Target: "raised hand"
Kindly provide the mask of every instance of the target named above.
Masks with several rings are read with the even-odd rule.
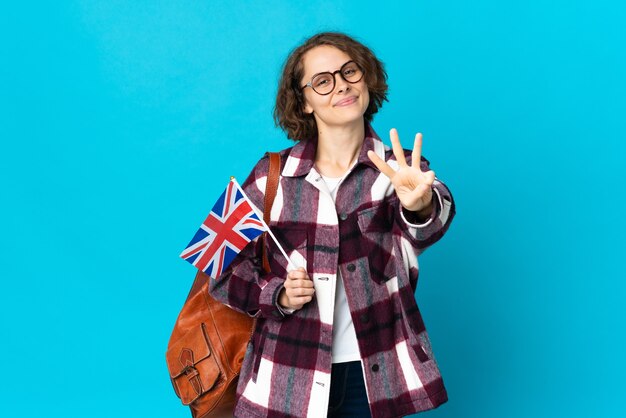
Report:
[[[422,133],[416,133],[410,167],[407,163],[398,135],[396,128],[390,130],[390,135],[393,152],[399,167],[397,171],[384,161],[373,151],[368,151],[368,156],[378,169],[390,179],[395,189],[397,195],[403,207],[408,210],[418,212],[422,216],[429,216],[432,210],[432,187],[435,177],[435,173],[431,170],[423,173],[420,168],[421,153],[422,147]]]

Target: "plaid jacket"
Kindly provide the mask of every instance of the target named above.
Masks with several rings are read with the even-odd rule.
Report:
[[[410,212],[402,210],[391,182],[368,160],[367,151],[373,150],[393,167],[398,168],[393,153],[368,126],[358,162],[340,186],[334,204],[326,185],[313,165],[317,140],[303,141],[281,152],[283,166],[276,198],[271,211],[270,227],[296,266],[304,266],[316,286],[313,301],[291,315],[285,315],[277,306],[277,297],[287,274],[287,262],[269,239],[268,244],[271,273],[262,273],[260,239],[251,243],[239,254],[219,279],[211,281],[210,292],[214,297],[233,308],[258,318],[240,374],[235,412],[236,417],[326,417],[329,398],[333,316],[337,271],[341,272],[357,336],[370,408],[373,418],[399,417],[434,408],[447,401],[447,394],[414,295],[418,277],[417,255],[443,236],[455,213],[454,201],[447,187],[436,178],[434,185],[434,209],[432,217],[421,225],[415,224]],[[262,209],[269,159],[265,157],[259,161],[243,185],[244,190],[256,206]],[[422,170],[428,170],[428,160],[421,159]],[[410,151],[405,152],[410,164]]]

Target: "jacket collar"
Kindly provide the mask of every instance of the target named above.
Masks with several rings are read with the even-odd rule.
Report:
[[[283,169],[281,173],[283,177],[297,177],[306,175],[310,172],[314,165],[318,139],[316,135],[314,138],[308,140],[300,141],[292,148],[288,155]],[[378,171],[377,167],[373,164],[367,155],[368,150],[373,150],[384,162],[385,158],[385,152],[388,148],[380,139],[369,123],[365,124],[365,137],[357,161],[357,165],[364,164]]]

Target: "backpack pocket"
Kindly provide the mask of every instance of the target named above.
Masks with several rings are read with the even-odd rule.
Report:
[[[166,352],[166,358],[176,394],[180,397],[183,404],[188,405],[195,401],[203,394],[211,390],[217,382],[221,373],[208,338],[204,322],[197,327],[190,330]]]

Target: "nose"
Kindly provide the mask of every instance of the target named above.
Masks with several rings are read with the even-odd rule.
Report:
[[[349,83],[339,74],[338,73],[335,77],[335,81],[336,85],[335,87],[338,93],[346,92],[350,90],[350,83]]]

